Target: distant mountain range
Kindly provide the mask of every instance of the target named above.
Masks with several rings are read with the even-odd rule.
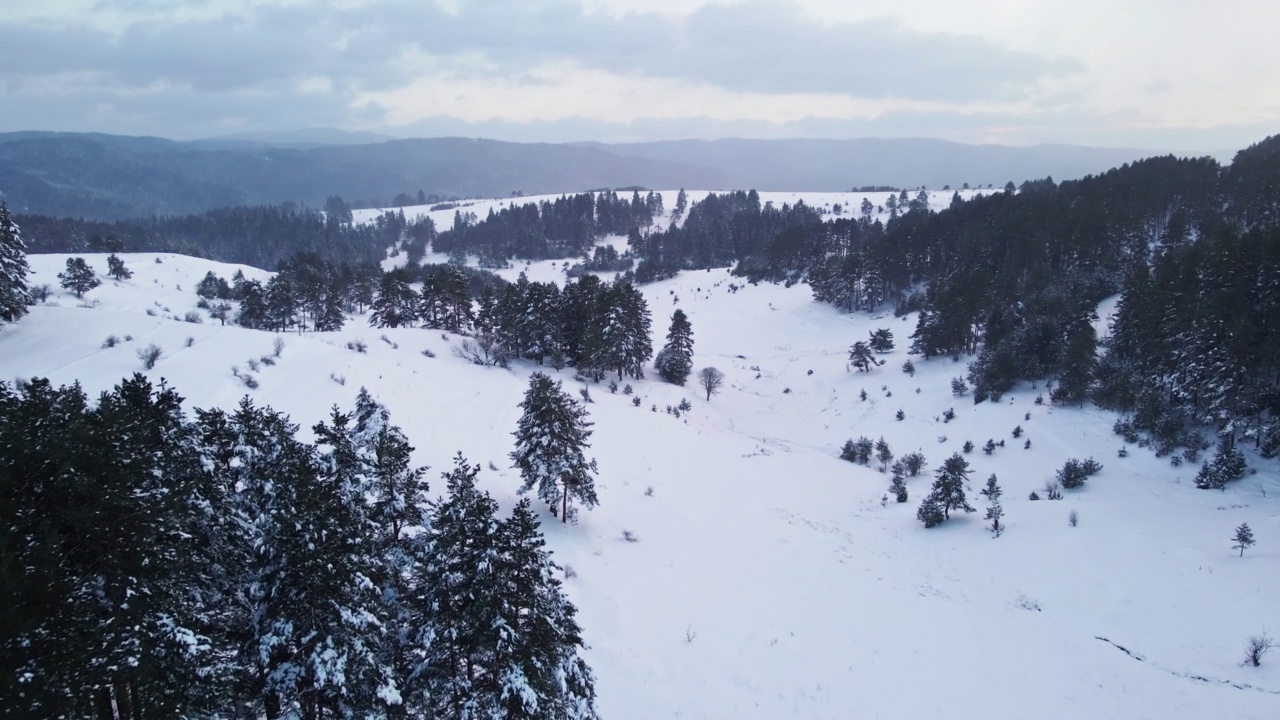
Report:
[[[148,137],[41,132],[0,133],[0,192],[14,212],[102,219],[201,212],[219,206],[291,202],[320,207],[327,196],[340,195],[349,201],[389,204],[400,193],[447,197],[494,197],[582,191],[602,187],[623,187],[837,191],[870,184],[908,188],[995,184],[1051,176],[1056,180],[1076,178],[1157,153],[1143,150],[1050,145],[1026,147],[975,145],[920,139],[670,141],[627,144],[576,143],[572,144],[516,143],[464,138],[388,139],[373,134],[313,129],[291,133],[250,134],[184,142]]]

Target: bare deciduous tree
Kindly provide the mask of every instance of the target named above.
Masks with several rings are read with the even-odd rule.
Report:
[[[722,372],[712,366],[701,369],[698,375],[698,380],[700,385],[706,393],[708,402],[712,395],[718,392],[724,383],[724,376]]]

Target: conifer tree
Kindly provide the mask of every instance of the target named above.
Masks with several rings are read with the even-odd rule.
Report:
[[[665,381],[683,386],[692,371],[693,345],[692,329],[687,317],[681,309],[676,309],[672,316],[666,344],[655,360],[655,367]]]
[[[126,267],[123,260],[119,258],[116,254],[112,253],[107,259],[109,269],[107,274],[119,281],[127,280],[132,277],[132,271]]]
[[[27,290],[27,277],[29,269],[26,258],[26,247],[21,235],[19,227],[14,223],[6,204],[0,200],[0,322],[14,322],[26,314],[30,299]]]
[[[378,291],[371,305],[369,322],[372,327],[388,328],[405,327],[413,324],[418,320],[417,296],[401,274],[393,271],[384,274],[379,282]]]
[[[949,519],[949,513],[953,510],[962,510],[973,513],[974,509],[967,501],[963,485],[968,479],[969,467],[967,462],[960,454],[956,453],[946,460],[935,472],[935,481],[925,503],[931,503],[942,515],[943,520]],[[922,506],[921,513],[926,509]],[[932,509],[929,514],[932,518]]]
[[[597,718],[594,703],[594,676],[579,654],[583,645],[574,607],[563,594],[556,572],[559,568],[552,561],[538,528],[539,524],[527,498],[518,503],[509,519],[499,522],[496,533],[499,550],[498,581],[504,599],[499,605],[504,613],[494,670],[496,677],[502,718]]]
[[[496,503],[475,485],[480,466],[471,465],[459,454],[451,471],[444,474],[447,496],[438,502],[431,514],[427,542],[431,549],[411,595],[417,615],[425,620],[415,639],[422,657],[416,676],[421,678],[421,688],[413,688],[408,704],[427,708],[426,717],[498,717],[499,697],[494,667],[494,654],[498,647],[495,634],[503,629],[499,576],[500,559],[496,539]]]
[[[891,330],[887,328],[880,328],[870,333],[870,338],[868,342],[869,348],[877,353],[883,353],[890,352],[894,347],[893,334]]]
[[[988,500],[989,505],[984,518],[992,523],[990,528],[994,536],[999,537],[1002,533],[1004,528],[1001,522],[1003,511],[1000,501],[1003,492],[998,483],[996,475],[992,474],[988,479],[986,486],[979,492]]]
[[[1242,557],[1244,550],[1256,543],[1251,530],[1247,523],[1242,523],[1236,530],[1233,539],[1235,543],[1232,547],[1240,550],[1240,557]]]
[[[889,462],[893,459],[894,455],[888,444],[882,436],[876,442],[874,446],[876,459],[880,461],[882,471],[886,470]]]
[[[515,432],[516,446],[511,455],[514,466],[520,470],[523,483],[520,492],[527,492],[536,485],[539,498],[550,506],[562,521],[567,523],[571,516],[570,499],[590,509],[598,503],[594,487],[594,476],[597,471],[596,461],[585,459],[584,451],[589,445],[592,424],[587,420],[587,411],[563,391],[559,382],[554,382],[543,373],[534,373],[521,406],[523,413]]]
[[[882,364],[874,355],[869,345],[865,342],[861,341],[857,341],[850,347],[849,354],[849,363],[855,368],[863,372],[869,372],[872,367]]]
[[[58,274],[62,287],[75,293],[77,298],[82,298],[85,293],[101,284],[94,271],[82,257],[67,258],[65,271]]]

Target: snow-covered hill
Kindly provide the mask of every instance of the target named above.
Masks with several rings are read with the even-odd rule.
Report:
[[[658,347],[676,306],[688,313],[695,333],[695,367],[716,366],[728,376],[725,388],[708,402],[696,387],[631,380],[641,404],[600,384],[590,387],[601,505],[567,528],[544,514],[544,527],[558,562],[574,571],[565,586],[579,608],[605,718],[1070,718],[1274,718],[1280,708],[1280,652],[1260,668],[1240,667],[1245,639],[1268,629],[1280,636],[1280,482],[1272,461],[1221,493],[1194,489],[1194,466],[1175,467],[1136,447],[1123,459],[1108,412],[1049,406],[1044,388],[1019,387],[996,404],[951,396],[950,379],[964,374],[964,362],[916,359],[914,377],[901,370],[915,317],[847,315],[812,301],[808,287],[752,286],[717,269],[645,286]],[[285,348],[274,366],[260,365],[276,338],[269,333],[177,319],[196,309],[195,285],[210,269],[228,279],[238,268],[184,256],[123,255],[134,278],[93,289],[82,302],[61,291],[19,323],[0,328],[0,377],[44,376],[96,392],[143,368],[136,350],[155,343],[164,353],[149,377],[168,380],[195,407],[230,406],[245,394],[288,413],[305,428],[324,417],[333,403],[349,409],[361,385],[386,406],[417,447],[417,459],[443,471],[457,451],[486,467],[480,483],[507,508],[515,502],[518,479],[507,458],[531,364],[506,370],[473,366],[452,353],[460,338],[420,329],[378,330],[354,316],[341,332],[284,336]],[[845,439],[883,436],[897,455],[919,450],[933,469],[965,442],[1006,441],[991,455],[973,451],[970,501],[981,509],[978,487],[994,472],[1005,489],[1006,533],[993,539],[977,513],[926,531],[914,515],[933,475],[908,479],[909,503],[883,502],[888,475],[837,458]],[[1067,458],[1093,456],[1104,470],[1062,501],[1029,501]],[[899,346],[870,374],[846,368],[847,346],[881,326],[892,330]],[[66,256],[32,256],[33,283],[56,284]],[[1259,544],[1238,558],[1229,538],[1241,521],[1252,525]],[[561,263],[533,263],[534,279],[557,277]],[[684,399],[694,408],[678,418],[663,411]],[[571,369],[558,373],[568,389],[578,389]],[[250,391],[231,370],[259,381]],[[85,258],[104,274],[106,257]]]

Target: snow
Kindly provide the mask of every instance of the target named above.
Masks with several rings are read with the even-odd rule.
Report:
[[[694,331],[695,371],[711,364],[726,373],[726,384],[710,402],[692,380],[685,388],[663,384],[654,372],[633,384],[643,403],[595,385],[589,409],[600,506],[565,527],[543,510],[543,527],[557,562],[575,572],[564,584],[579,609],[603,718],[846,718],[850,717],[1119,718],[1273,718],[1280,707],[1280,656],[1255,669],[1240,666],[1246,637],[1280,626],[1280,482],[1274,462],[1248,457],[1258,471],[1219,493],[1194,489],[1195,466],[1174,467],[1136,447],[1122,460],[1109,412],[1034,404],[1046,390],[1020,386],[997,403],[951,397],[949,379],[965,374],[964,362],[915,359],[916,376],[901,372],[915,317],[847,315],[812,300],[807,286],[746,285],[723,270],[689,273],[645,287],[658,349],[676,306],[687,312]],[[520,478],[507,459],[529,374],[546,371],[576,397],[573,373],[521,363],[509,370],[475,366],[452,354],[461,338],[419,329],[374,329],[357,316],[340,332],[288,336],[277,366],[260,368],[258,390],[247,390],[230,370],[272,352],[272,333],[175,319],[196,308],[195,285],[209,269],[229,279],[237,267],[176,255],[122,255],[135,276],[121,283],[107,278],[81,302],[61,290],[19,323],[0,327],[0,377],[47,376],[57,383],[81,382],[92,395],[143,369],[135,351],[153,342],[165,351],[149,377],[167,379],[193,407],[232,406],[244,395],[289,413],[304,433],[335,404],[349,410],[364,385],[415,445],[437,495],[456,451],[482,466],[480,485],[508,509],[517,502]],[[914,514],[936,467],[968,439],[980,447],[989,437],[1007,442],[991,456],[973,452],[968,498],[978,511],[926,532]],[[860,435],[886,439],[897,456],[919,449],[928,458],[928,476],[907,479],[910,502],[881,504],[889,476],[837,459],[843,441]],[[1028,501],[1067,459],[1093,456],[1104,470],[1061,501]],[[870,374],[846,370],[847,347],[878,327],[892,328],[897,348]],[[1001,479],[1007,531],[995,540],[983,527],[980,488],[992,472]],[[34,282],[54,285],[67,256],[33,255]],[[1259,542],[1239,558],[1229,539],[1238,524],[1248,522]],[[561,279],[560,262],[531,263],[530,279]],[[814,203],[860,201],[861,193],[803,195]],[[678,419],[661,411],[686,397],[694,407]],[[85,255],[101,276],[106,255]],[[104,349],[108,334],[134,339]],[[367,354],[345,348],[354,339],[367,342]],[[1020,424],[1032,449],[1009,435]],[[790,193],[763,193],[762,200],[789,201]],[[244,267],[246,276],[265,279],[269,273]],[[1079,511],[1079,527],[1067,524],[1068,511]]]

